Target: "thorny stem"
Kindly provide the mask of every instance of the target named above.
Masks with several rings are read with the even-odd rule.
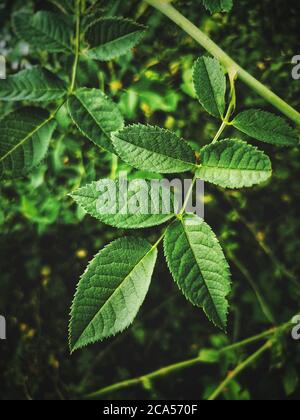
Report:
[[[251,75],[238,64],[202,31],[172,6],[170,0],[143,0],[161,12],[175,23],[195,40],[212,55],[219,60],[229,73],[233,71],[237,73],[238,77],[246,84],[263,98],[296,123],[300,125],[300,113],[288,104],[277,95]]]
[[[278,334],[286,332],[291,325],[291,321],[278,327],[266,331],[260,334],[226,347],[219,351],[219,355],[248,346],[264,339],[268,339],[267,343],[258,351],[236,368],[226,380],[225,386],[224,382],[218,388],[210,398],[212,397],[216,398],[231,381],[248,366],[252,363],[262,354],[271,347],[270,343],[273,343]],[[92,399],[114,392],[137,385],[148,385],[153,380],[184,369],[203,363],[200,356],[189,360],[167,366],[153,372],[134,379],[126,380],[101,389],[88,395],[87,398]]]
[[[70,87],[69,91],[71,95],[74,92],[76,81],[78,66],[79,62],[80,48],[80,39],[81,35],[80,32],[81,24],[82,0],[75,0],[76,4],[75,3],[76,11],[76,24],[75,45],[75,56],[72,71],[72,75]]]

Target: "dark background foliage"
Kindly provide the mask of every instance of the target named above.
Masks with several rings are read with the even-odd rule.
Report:
[[[88,262],[106,243],[126,233],[105,226],[79,211],[67,194],[78,186],[110,174],[112,160],[75,131],[64,108],[59,113],[59,126],[52,141],[48,158],[26,179],[1,183],[0,191],[0,313],[7,318],[7,341],[0,342],[0,399],[71,399],[120,380],[141,375],[168,364],[194,357],[204,348],[220,348],[234,341],[251,336],[290,319],[299,309],[300,237],[299,205],[300,191],[299,176],[300,162],[298,149],[279,149],[259,144],[273,159],[274,175],[271,181],[262,187],[238,192],[222,191],[210,186],[206,186],[206,219],[219,236],[231,265],[233,286],[228,336],[221,333],[210,324],[200,310],[192,307],[179,293],[161,256],[157,266],[148,297],[134,325],[122,335],[69,355],[67,339],[69,309],[77,282]],[[151,9],[142,9],[140,1],[102,1],[108,9],[103,13],[137,18],[151,27],[142,44],[131,54],[109,64],[97,64],[85,61],[80,63],[79,82],[82,86],[101,87],[118,102],[128,122],[138,121],[164,126],[179,133],[198,147],[209,142],[217,129],[217,122],[206,114],[192,96],[191,69],[194,59],[204,51],[172,23]],[[293,106],[299,108],[300,82],[291,78],[291,58],[299,52],[300,1],[270,0],[238,0],[229,15],[208,15],[199,0],[178,0],[176,5],[190,19],[204,30],[244,67],[279,94]],[[299,399],[298,375],[300,366],[299,343],[283,338],[273,351],[251,367],[227,388],[223,398],[230,399]],[[156,381],[151,390],[136,387],[108,396],[112,398],[135,399],[143,398],[201,399],[207,396],[246,353],[242,352],[227,355],[219,364],[203,365],[182,371]],[[66,78],[70,72],[71,60],[60,55],[48,55],[46,51],[34,52],[13,34],[10,21],[11,12],[25,6],[23,1],[1,0],[0,5],[0,54],[6,54],[9,74],[39,62]],[[239,81],[238,86],[238,106],[240,110],[253,106],[273,110]],[[58,10],[52,1],[36,1],[25,4],[36,9]],[[143,235],[153,242],[159,236],[159,228],[132,234]],[[12,106],[0,103],[0,116],[10,110]],[[256,295],[264,300],[263,309]],[[228,130],[227,135],[237,134]]]

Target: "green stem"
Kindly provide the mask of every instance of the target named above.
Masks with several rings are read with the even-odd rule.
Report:
[[[76,24],[75,45],[75,56],[72,71],[72,75],[70,87],[69,91],[71,95],[74,92],[75,88],[77,73],[79,61],[80,49],[80,39],[81,17],[81,1],[83,0],[75,0],[76,4],[75,6],[76,8]]]
[[[170,365],[162,368],[153,372],[134,379],[127,380],[108,386],[88,395],[87,398],[93,399],[110,393],[131,387],[137,385],[146,383],[159,377],[162,377],[167,375],[202,363],[201,357],[196,357],[188,360]],[[220,354],[222,354],[250,345],[267,338],[274,337],[279,333],[285,332],[290,326],[292,322],[289,322],[280,326],[266,331],[260,334],[239,342],[226,347],[219,351]]]
[[[269,340],[257,351],[243,362],[238,365],[233,371],[229,373],[227,377],[219,386],[207,400],[212,401],[216,400],[223,391],[229,384],[233,379],[234,379],[243,371],[249,366],[251,365],[261,356],[273,346],[273,341]]]
[[[230,79],[231,88],[230,95],[230,101],[227,112],[220,127],[213,140],[212,143],[216,143],[219,139],[222,134],[229,124],[231,116],[236,107],[236,94],[235,85],[236,73],[231,72],[229,73]]]
[[[112,153],[111,170],[110,179],[115,180],[117,176],[118,167],[119,159],[117,155],[113,154]]]
[[[220,127],[213,140],[212,139],[212,143],[216,143],[219,139],[228,125],[228,120],[227,122],[225,118],[224,121],[223,121],[221,126]]]
[[[196,174],[193,178],[191,185],[188,192],[187,193],[185,200],[178,216],[180,218],[185,212],[187,206],[189,202],[191,196],[193,192],[193,189],[197,179]]]
[[[296,123],[300,125],[300,113],[288,104],[277,95],[251,75],[239,65],[203,32],[172,6],[168,0],[144,0],[149,4],[161,12],[174,22],[194,39],[212,55],[220,61],[227,70],[229,72],[236,72],[239,78],[246,84],[285,115]]]

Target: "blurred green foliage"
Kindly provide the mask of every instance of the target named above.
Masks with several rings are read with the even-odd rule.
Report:
[[[73,398],[120,380],[141,375],[162,366],[200,355],[208,363],[157,381],[152,389],[133,388],[111,395],[112,398],[133,399],[145,398],[200,399],[207,397],[245,354],[245,349],[216,358],[216,350],[269,328],[271,324],[285,322],[299,311],[300,237],[299,205],[300,193],[299,176],[300,172],[299,149],[276,149],[267,145],[262,146],[272,158],[274,165],[274,176],[269,184],[261,188],[231,193],[208,187],[206,193],[206,218],[221,239],[233,271],[233,289],[228,337],[217,331],[198,309],[192,307],[178,293],[164,263],[158,264],[146,302],[134,325],[123,335],[79,352],[74,357],[69,355],[67,341],[68,312],[77,282],[88,262],[101,247],[124,233],[103,225],[79,211],[67,194],[76,188],[111,173],[112,159],[78,134],[69,119],[65,108],[59,112],[59,125],[51,144],[51,149],[46,161],[27,178],[3,183],[0,187],[0,313],[7,317],[7,341],[0,343],[0,399],[58,399]],[[188,36],[159,14],[135,1],[99,1],[107,8],[102,14],[128,16],[139,20],[150,28],[144,41],[133,53],[107,64],[80,60],[79,83],[84,86],[99,87],[112,96],[119,105],[127,121],[156,124],[174,130],[190,141],[196,149],[209,142],[217,129],[217,123],[204,112],[195,100],[191,82],[191,71],[193,60],[203,52]],[[300,9],[299,0],[238,0],[230,14],[209,15],[198,0],[178,0],[176,4],[180,10],[207,33],[242,65],[294,106],[299,108],[300,83],[291,79],[291,58],[299,52],[298,32]],[[283,338],[270,354],[264,357],[229,386],[222,397],[229,400],[270,399],[300,399],[299,377],[300,360],[299,343]],[[11,13],[23,7],[23,1],[1,0],[0,54],[6,55],[9,74],[40,62],[67,80],[72,64],[71,58],[33,51],[13,34],[10,22]],[[266,103],[238,82],[238,107],[258,106],[271,110]],[[63,5],[66,1],[26,1],[26,7],[58,11],[56,3]],[[139,233],[154,241],[159,233],[157,229]],[[9,111],[12,105],[0,103],[0,116]]]

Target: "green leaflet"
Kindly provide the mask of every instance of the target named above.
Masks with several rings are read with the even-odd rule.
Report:
[[[200,153],[200,166],[196,173],[197,177],[201,179],[225,188],[238,188],[249,187],[264,182],[272,176],[272,166],[269,157],[255,147],[248,144],[240,140],[228,140],[228,139],[204,147]]]
[[[155,172],[164,173],[179,173],[189,171],[195,169],[195,155],[190,146],[182,139],[170,131],[155,127],[137,124],[128,127],[112,135],[112,140],[116,150],[120,157],[128,164],[138,169]]]
[[[73,14],[74,12],[74,6],[72,2],[69,1],[71,0],[48,0],[52,3],[61,11],[65,14]]]
[[[193,71],[193,80],[194,86],[198,99],[205,110],[212,115],[218,118],[223,117],[225,110],[226,80],[224,72],[218,60],[214,58],[203,56],[198,59],[195,63]]]
[[[169,267],[174,278],[180,289],[188,300],[196,306],[203,308],[207,316],[215,325],[226,331],[227,322],[228,304],[226,298],[230,291],[230,277],[229,268],[220,245],[216,237],[209,226],[201,219],[195,215],[184,215],[182,219],[173,224],[168,229],[164,241],[164,245],[165,253]]]
[[[101,61],[108,61],[123,55],[127,53],[140,42],[145,33],[146,29],[145,27],[129,19],[114,17],[106,17],[100,19],[87,28],[86,35],[86,40],[88,43],[90,48],[87,52],[87,54],[90,58]]]
[[[296,146],[299,142],[299,140],[296,133],[284,119],[271,113],[260,110],[253,109],[241,113],[233,120],[232,124],[239,130],[253,138],[268,143],[281,146]]]
[[[56,126],[56,122],[50,118],[48,111],[38,108],[23,108],[5,116],[0,122],[0,177],[5,179],[18,177],[26,174],[41,162],[45,158],[53,132]]]
[[[65,83],[55,75],[49,71],[40,67],[36,66],[35,67],[21,71],[17,74],[9,77],[5,80],[0,80],[0,100],[7,101],[50,101],[62,98],[66,93],[67,88]]]
[[[113,145],[111,141],[111,134],[124,126],[124,120],[116,104],[99,90],[97,89],[91,89],[83,88],[76,91],[68,100],[68,106],[71,117],[78,128],[82,133],[98,146],[101,147],[110,152],[115,153]]]
[[[80,280],[71,311],[70,334],[70,347],[72,352],[84,346],[117,334],[127,328],[134,320],[147,294],[157,257],[157,250],[146,241],[142,239],[125,237],[113,242],[101,251],[93,260]]]
[[[123,181],[104,179],[81,188],[71,194],[72,198],[89,214],[104,223],[113,227],[129,229],[145,228],[160,225],[171,219],[178,208],[176,204],[176,197],[170,193],[168,189],[160,185],[159,180],[146,181],[144,180],[135,180],[128,185],[128,194],[126,193],[127,189]],[[151,191],[155,191],[151,197],[150,184],[160,187]]]
[[[233,0],[202,0],[204,5],[208,11],[209,10],[213,15],[213,13],[224,12],[228,12],[232,9],[233,5]]]
[[[33,15],[32,13],[24,10],[14,13],[12,18],[12,22],[16,35],[21,39],[27,42],[32,46],[36,48],[46,50],[51,53],[60,52],[72,52],[71,40],[73,35],[73,31],[66,17],[50,12],[40,11]]]
[[[96,3],[88,9],[82,19],[82,26],[83,32],[84,32],[99,21],[101,18],[102,20],[105,13],[103,6],[103,5]]]

